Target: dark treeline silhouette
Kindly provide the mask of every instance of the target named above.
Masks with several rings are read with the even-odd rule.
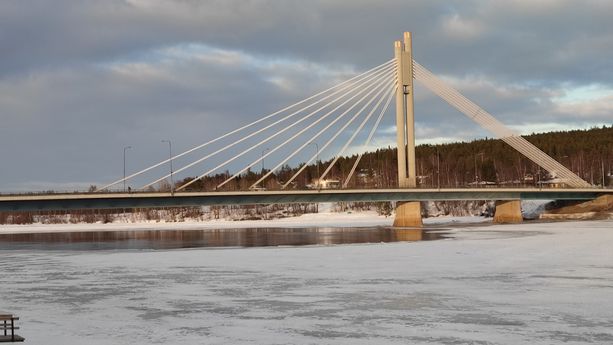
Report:
[[[547,172],[523,156],[501,140],[487,138],[468,142],[462,142],[434,145],[421,145],[416,148],[417,175],[420,187],[463,187],[488,184],[507,186],[536,185],[552,178]],[[586,181],[594,185],[602,185],[603,177],[606,185],[610,185],[613,168],[613,126],[584,130],[578,130],[533,134],[524,137],[530,142],[561,163]],[[396,149],[389,147],[365,153],[347,188],[397,188],[397,164]],[[261,188],[278,189],[301,167],[292,167],[285,165],[265,180]],[[223,186],[220,190],[246,190],[268,170],[256,172],[249,171]],[[326,178],[338,180],[342,183],[348,175],[358,155],[338,158],[339,159]],[[231,174],[225,173],[205,177],[189,186],[186,191],[216,191],[216,186],[228,178]],[[310,164],[288,188],[302,189],[313,185],[313,180],[317,178],[317,164]],[[332,160],[319,162],[320,171],[324,170]],[[187,178],[176,183],[181,185],[193,179]]]

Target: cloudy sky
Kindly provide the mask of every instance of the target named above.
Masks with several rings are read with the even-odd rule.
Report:
[[[582,128],[613,123],[613,1],[382,1],[303,1],[242,1],[142,0],[70,1],[0,0],[0,192],[49,189],[68,190],[106,183],[121,177],[123,168],[123,146],[133,146],[127,153],[128,174],[165,158],[169,149],[161,139],[172,139],[174,153],[186,150],[393,58],[393,41],[401,38],[402,31],[413,31],[414,59],[446,80],[506,124],[523,133]],[[416,125],[418,142],[446,142],[492,136],[418,85],[416,92]],[[386,146],[393,142],[391,115],[384,121],[373,145]],[[207,167],[199,166],[184,174],[194,176]]]

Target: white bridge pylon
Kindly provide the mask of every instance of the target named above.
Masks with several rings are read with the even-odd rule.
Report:
[[[336,162],[349,148],[357,136],[370,124],[370,131],[350,172],[343,183],[343,189],[347,186],[393,98],[396,94],[396,113],[398,130],[399,180],[400,187],[416,187],[414,180],[414,145],[413,94],[412,79],[417,80],[452,106],[541,167],[573,187],[590,187],[588,183],[523,138],[517,133],[506,127],[494,117],[412,59],[409,33],[405,33],[405,46],[396,41],[396,57],[355,77],[204,143],[97,189],[101,191],[139,176],[174,160],[203,150],[225,140],[229,143],[203,155],[174,171],[175,175],[193,167],[202,171],[197,177],[178,187],[174,191],[180,191],[211,174],[218,173],[240,158],[248,159],[247,153],[262,153],[258,157],[233,173],[216,187],[220,188],[266,159],[276,159],[279,155],[272,154],[293,144],[299,146],[288,154],[284,153],[274,166],[249,188],[254,188],[317,139],[325,142],[294,175],[281,185],[285,189],[310,164],[318,158],[319,152],[334,143],[342,133],[349,134],[349,138],[336,154],[334,159],[317,179],[318,183],[328,174]],[[143,190],[170,177],[172,173],[162,176],[142,186]],[[209,163],[214,157],[225,159],[222,163]],[[262,149],[268,145],[276,145],[266,149],[266,154]],[[353,122],[360,124],[352,127]],[[230,150],[239,149],[238,153]],[[372,120],[377,113],[376,120]]]

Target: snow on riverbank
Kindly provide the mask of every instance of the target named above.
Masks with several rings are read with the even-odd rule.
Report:
[[[453,230],[454,239],[409,243],[238,249],[146,251],[86,251],[64,252],[19,250],[1,252],[0,308],[20,315],[20,333],[32,344],[223,344],[591,344],[613,344],[613,220],[510,225],[464,226]]]
[[[272,219],[250,220],[238,220],[234,217],[223,217],[219,219],[211,219],[210,215],[198,218],[183,217],[175,222],[169,215],[159,215],[153,219],[130,216],[130,214],[117,214],[110,217],[110,222],[102,222],[88,223],[84,222],[70,223],[70,216],[61,223],[46,222],[16,225],[10,224],[0,224],[0,234],[21,233],[103,231],[154,230],[190,230],[213,229],[283,227],[295,228],[300,227],[371,227],[378,226],[387,227],[392,225],[394,215],[386,216],[380,215],[375,211],[354,210],[350,211],[339,211],[338,205],[334,203],[320,203],[317,208],[320,213],[307,213],[297,216],[281,218],[267,217]],[[488,204],[470,203],[463,205],[454,205],[452,210],[430,202],[425,204],[425,211],[430,217],[423,220],[425,225],[491,222],[491,218],[479,216],[473,214],[486,214]],[[525,219],[538,219],[549,200],[524,200],[522,204],[522,213]],[[446,213],[461,214],[461,216],[451,216]]]
[[[189,230],[212,229],[282,227],[290,228],[311,227],[362,227],[391,226],[393,222],[393,216],[386,217],[379,215],[374,211],[365,211],[363,212],[322,212],[315,214],[305,214],[300,216],[268,220],[247,220],[243,221],[221,220],[173,222],[157,222],[153,221],[147,222],[127,223],[117,222],[113,223],[75,224],[39,224],[17,225],[0,225],[0,234],[23,233],[94,231],[117,231],[140,230]],[[452,224],[463,223],[475,223],[491,221],[491,218],[474,216],[462,217],[448,217],[443,216],[424,219],[424,224],[439,224],[448,223]]]

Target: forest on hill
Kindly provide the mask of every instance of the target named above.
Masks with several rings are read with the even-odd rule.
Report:
[[[433,145],[421,145],[416,147],[416,163],[419,186],[424,188],[433,187],[463,187],[479,185],[522,186],[541,184],[552,178],[547,172],[523,156],[501,140],[487,138],[468,142],[461,142]],[[613,185],[613,125],[585,130],[574,130],[534,134],[523,137],[565,166],[592,185]],[[397,188],[397,158],[396,148],[388,147],[365,153],[347,186],[349,188]],[[317,171],[323,171],[333,160],[318,162],[308,166],[289,188],[303,189],[313,186],[318,176]],[[340,157],[326,178],[343,183],[351,170],[358,155]],[[291,167],[286,165],[269,176],[263,183],[262,187],[271,190],[279,189],[300,167]],[[248,171],[224,186],[222,190],[245,190],[269,170],[255,172]],[[229,172],[205,177],[189,186],[188,191],[210,191],[229,177]],[[180,186],[193,178],[188,178],[176,183]],[[332,188],[337,188],[339,183],[334,183]]]

